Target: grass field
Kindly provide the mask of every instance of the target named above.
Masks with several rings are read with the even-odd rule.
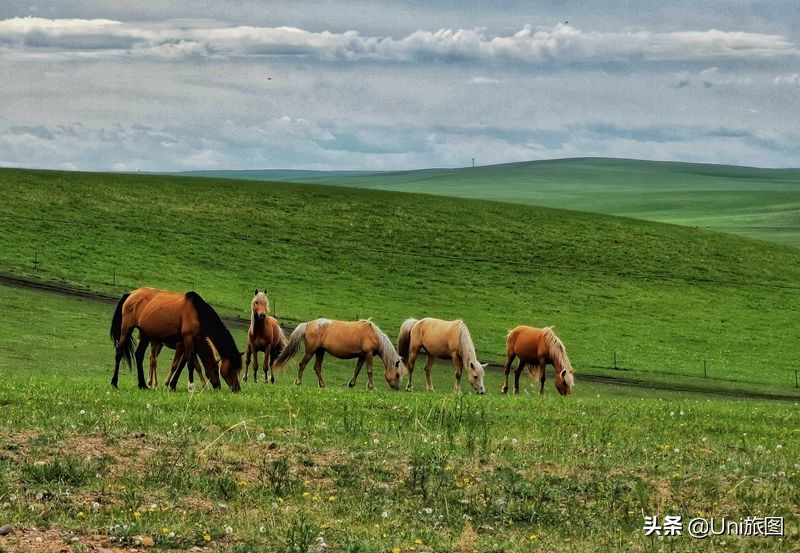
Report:
[[[715,165],[594,158],[539,161],[460,169],[437,169],[390,172],[241,171],[194,172],[190,174],[232,178],[293,181],[494,200],[617,215],[710,229],[800,247],[800,169],[782,170]]]
[[[470,327],[482,360],[502,360],[506,331],[518,324],[555,325],[579,372],[610,366],[616,351],[618,366],[671,379],[702,376],[704,358],[711,378],[738,381],[760,388],[795,393],[796,343],[800,342],[800,322],[795,309],[800,279],[800,251],[722,234],[627,219],[519,205],[332,187],[150,176],[65,173],[5,170],[0,175],[6,201],[0,209],[0,259],[6,272],[23,277],[67,283],[115,295],[141,285],[196,290],[224,314],[246,316],[252,289],[269,287],[277,316],[288,323],[324,316],[345,319],[371,317],[392,337],[406,317],[463,318]]]
[[[798,491],[800,484],[800,416],[796,403],[714,400],[704,397],[579,383],[575,397],[563,400],[550,387],[545,396],[531,395],[529,385],[521,396],[391,392],[382,381],[373,391],[346,388],[352,362],[326,362],[327,389],[289,384],[292,375],[280,375],[276,385],[246,384],[240,394],[206,391],[194,394],[136,390],[134,375],[123,374],[118,392],[108,386],[113,353],[107,334],[111,305],[0,285],[0,309],[4,316],[0,354],[0,520],[17,528],[0,542],[6,551],[91,551],[152,545],[158,551],[272,552],[343,551],[347,552],[691,551],[701,544],[688,536],[661,539],[642,536],[644,515],[714,516],[718,517],[783,516],[787,520],[784,539],[714,537],[702,544],[718,551],[794,551],[800,543]],[[449,391],[452,379],[447,365],[434,367],[436,388]],[[500,374],[488,374],[490,390],[498,389]],[[233,334],[241,344],[244,328],[236,328]]]
[[[463,317],[470,327],[482,360],[501,360],[506,330],[519,323],[555,324],[577,369],[575,396],[561,399],[549,379],[545,397],[533,393],[528,379],[520,396],[500,396],[501,373],[486,373],[487,396],[451,394],[452,370],[446,363],[433,368],[436,393],[421,393],[421,373],[414,393],[390,392],[377,365],[376,390],[345,388],[354,363],[326,359],[326,390],[317,389],[309,372],[302,387],[292,386],[294,366],[273,385],[247,383],[241,393],[138,391],[133,374],[122,373],[119,391],[109,387],[113,353],[108,336],[112,304],[0,284],[0,523],[16,526],[0,543],[3,551],[124,551],[150,546],[160,551],[271,552],[343,551],[356,552],[691,551],[700,543],[687,536],[660,539],[643,536],[644,516],[786,517],[785,538],[713,537],[704,546],[720,551],[795,551],[800,543],[799,393],[793,382],[800,325],[797,315],[800,250],[746,238],[637,220],[513,204],[335,187],[153,176],[1,170],[0,179],[5,201],[0,208],[0,275],[112,296],[141,285],[197,290],[224,315],[246,317],[252,289],[269,287],[275,314],[287,324],[322,316],[337,318],[371,317],[393,337],[406,316]],[[627,375],[658,385],[686,382],[697,388],[778,394],[791,401],[730,400],[711,395],[608,385],[580,379],[587,374]],[[244,325],[231,326],[238,345],[244,349]],[[626,372],[609,370],[613,353]],[[709,379],[702,378],[703,359],[709,360]],[[162,380],[170,352],[161,357]]]

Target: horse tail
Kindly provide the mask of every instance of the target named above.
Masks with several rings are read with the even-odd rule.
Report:
[[[411,337],[411,332],[414,326],[418,321],[412,317],[404,321],[399,332],[397,346],[397,351],[404,363],[408,362]]]
[[[113,315],[110,330],[110,337],[116,349],[120,347],[122,338],[121,334],[122,330],[123,306],[130,295],[130,293],[123,294],[118,302]],[[123,354],[128,367],[131,367],[133,353],[135,342],[132,335],[129,335],[128,339],[122,344],[123,348]]]
[[[278,339],[272,346],[270,352],[270,368],[274,367],[276,359],[280,356],[285,349],[287,344],[287,338],[285,333],[282,327],[276,322],[275,326],[277,330],[278,334]]]
[[[280,354],[275,361],[273,370],[279,372],[284,372],[287,365],[299,350],[300,344],[304,339],[307,326],[307,323],[302,323],[296,327],[290,336],[287,343]]]

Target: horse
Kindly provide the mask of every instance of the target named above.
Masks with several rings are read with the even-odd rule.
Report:
[[[282,371],[299,350],[301,340],[305,345],[305,354],[299,365],[295,384],[300,386],[304,369],[312,356],[316,355],[314,367],[320,387],[325,387],[322,372],[323,357],[326,352],[340,359],[357,359],[354,373],[348,384],[350,388],[354,387],[362,366],[366,363],[369,389],[373,389],[373,357],[378,354],[385,367],[385,377],[391,389],[399,390],[401,378],[405,371],[405,365],[389,339],[371,320],[340,321],[321,318],[298,325],[291,334],[285,348],[275,361],[274,371]]]
[[[152,389],[158,387],[157,366],[157,358],[164,346],[176,350],[169,374],[164,384],[169,387],[173,376],[187,364],[187,360],[183,353],[183,345],[179,342],[163,342],[152,344],[148,380],[148,387]],[[206,376],[214,389],[220,389],[219,370],[219,359],[216,355],[214,346],[208,338],[207,338],[198,342],[197,347],[197,356],[204,367]],[[149,337],[140,331],[139,336],[139,344],[135,353],[137,368],[142,365],[145,353],[150,341]],[[189,390],[194,392],[193,372],[189,373]],[[198,372],[202,387],[207,386],[202,372]]]
[[[572,367],[563,344],[550,326],[542,329],[521,325],[508,332],[506,360],[504,370],[504,384],[501,389],[501,393],[507,393],[509,373],[515,357],[519,357],[519,364],[515,371],[515,394],[519,394],[519,381],[522,370],[527,367],[530,375],[535,380],[540,379],[540,394],[543,394],[546,377],[545,369],[547,364],[553,365],[555,373],[555,387],[562,396],[571,396],[574,383]]]
[[[114,373],[110,384],[116,388],[118,383],[119,365],[123,357],[130,366],[135,343],[132,333],[136,328],[160,349],[160,343],[181,344],[191,372],[195,370],[195,355],[200,341],[209,338],[218,350],[221,358],[219,365],[220,374],[233,392],[238,392],[240,388],[238,377],[242,362],[240,353],[230,333],[212,307],[195,292],[182,293],[148,288],[140,288],[122,295],[118,302],[111,323],[110,336],[116,350]],[[137,367],[138,385],[140,389],[147,389],[142,367],[140,363]],[[174,391],[180,371],[169,381],[170,388]]]
[[[450,359],[454,367],[456,381],[454,387],[455,392],[461,392],[460,382],[463,370],[467,366],[469,382],[477,394],[485,394],[483,379],[485,364],[481,364],[477,359],[474,345],[467,327],[462,320],[448,321],[431,318],[416,319],[410,318],[403,322],[400,330],[397,349],[407,367],[409,377],[406,388],[407,392],[413,390],[412,379],[415,361],[420,351],[423,347],[427,355],[425,370],[428,391],[434,391],[431,379],[431,369],[434,359]]]
[[[277,320],[269,315],[269,302],[266,288],[263,292],[255,291],[251,304],[251,320],[248,332],[248,344],[246,352],[245,372],[243,379],[246,383],[248,376],[248,371],[252,355],[254,368],[253,381],[257,383],[257,376],[259,368],[258,359],[258,351],[264,351],[264,374],[265,380],[274,383],[274,376],[273,367],[275,360],[285,348],[287,339]]]

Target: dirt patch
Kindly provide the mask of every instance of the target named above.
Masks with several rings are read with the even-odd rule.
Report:
[[[88,551],[94,552],[115,551],[111,546],[107,537],[98,535],[83,535],[65,531],[54,528],[46,529],[34,527],[17,527],[10,534],[0,537],[0,547],[3,551],[25,553],[35,552],[48,553],[70,553],[74,551],[73,546],[81,545]]]

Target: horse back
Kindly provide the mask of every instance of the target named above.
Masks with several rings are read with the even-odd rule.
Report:
[[[448,321],[431,318],[426,318],[419,321],[412,330],[412,343],[420,344],[427,352],[435,357],[445,359],[450,358],[451,354],[460,350],[460,339],[459,334],[461,321]]]
[[[509,334],[507,340],[508,352],[513,353],[521,359],[531,362],[547,356],[548,350],[545,336],[543,330],[538,328],[521,325],[512,330]]]

